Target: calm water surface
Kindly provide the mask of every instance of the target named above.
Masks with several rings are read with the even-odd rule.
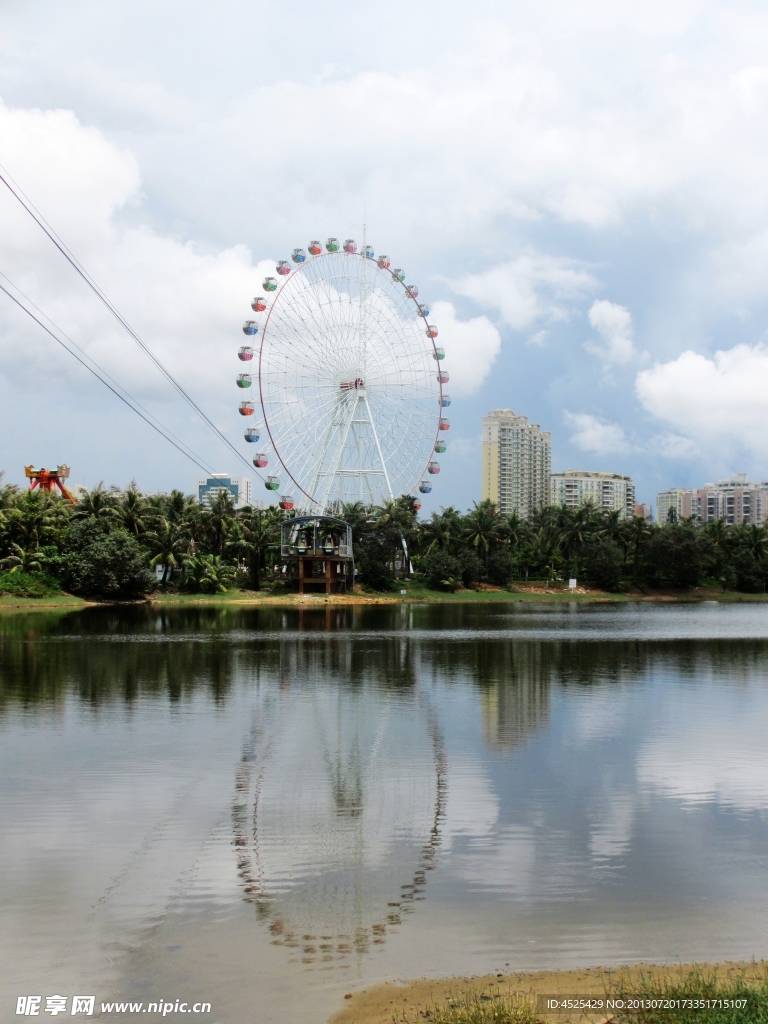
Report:
[[[78,614],[5,617],[0,623],[0,1020],[12,1019],[17,994],[95,994],[98,1000],[209,1000],[220,1024],[326,1020],[344,992],[384,978],[663,959],[768,957],[768,606],[573,606],[398,606],[294,610],[269,609],[89,610]]]

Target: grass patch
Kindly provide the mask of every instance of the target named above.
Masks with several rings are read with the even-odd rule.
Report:
[[[535,1013],[529,1000],[496,992],[487,993],[471,992],[461,997],[450,1000],[444,1005],[437,1005],[433,1008],[422,1012],[415,1018],[404,1017],[399,1020],[403,1022],[423,1024],[425,1020],[433,1024],[542,1024],[541,1020]]]
[[[749,980],[743,975],[724,979],[717,976],[717,972],[694,968],[686,971],[674,972],[662,977],[641,975],[633,980],[617,980],[612,987],[612,994],[630,1005],[616,1014],[616,1020],[622,1024],[723,1024],[766,1024],[768,1020],[768,974],[763,968],[762,980]]]
[[[619,975],[606,984],[605,993],[591,992],[592,997],[599,996],[625,1004],[581,1015],[577,1012],[554,1014],[537,1011],[535,996],[501,992],[494,988],[469,991],[411,1015],[404,1014],[394,1019],[399,1024],[502,1024],[568,1024],[575,1021],[607,1021],[611,1024],[768,1024],[768,969],[765,964],[753,964],[748,976],[746,970],[719,976],[716,968],[688,967],[661,973],[658,968],[648,973],[629,971]]]
[[[52,596],[61,592],[60,584],[53,578],[43,573],[29,573],[21,571],[13,573],[0,573],[0,596],[7,596],[33,598],[40,598]]]

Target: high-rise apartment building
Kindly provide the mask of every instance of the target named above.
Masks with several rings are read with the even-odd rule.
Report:
[[[495,409],[483,419],[482,478],[482,497],[493,501],[502,514],[516,513],[522,518],[528,518],[534,511],[548,503],[551,460],[551,437],[549,431],[542,431],[537,424],[529,424],[525,416],[519,416],[509,409]]]
[[[760,525],[768,521],[768,482],[752,483],[747,480],[746,474],[736,474],[733,478],[707,484],[697,491],[698,507],[696,512],[704,523],[722,519],[729,525],[752,524]]]
[[[736,474],[731,478],[707,484],[698,489],[670,489],[657,494],[657,519],[659,523],[693,517],[705,523],[723,519],[728,525],[755,524],[760,525],[768,521],[768,482],[754,483],[748,481],[746,474]],[[671,507],[676,511],[670,516]]]
[[[228,474],[212,474],[212,476],[197,481],[198,489],[198,500],[201,505],[208,506],[218,493],[222,491],[228,491],[231,495],[236,508],[251,505],[251,481],[247,478],[233,478]]]
[[[662,525],[670,521],[677,521],[694,516],[698,516],[698,503],[696,491],[692,489],[670,488],[657,494],[656,505],[657,517],[657,523]]]
[[[561,473],[550,474],[550,503],[557,506],[578,507],[588,502],[600,511],[620,511],[622,518],[631,520],[635,513],[635,491],[632,479],[627,476],[604,472],[567,470]]]

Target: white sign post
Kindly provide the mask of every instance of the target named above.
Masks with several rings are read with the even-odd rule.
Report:
[[[569,581],[568,585],[570,590],[574,592],[577,586],[577,580],[572,578]]]

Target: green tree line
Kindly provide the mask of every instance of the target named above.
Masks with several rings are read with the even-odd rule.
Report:
[[[376,507],[348,503],[339,514],[352,525],[357,581],[369,590],[386,590],[396,585],[397,578],[413,574],[432,589],[453,591],[485,583],[502,587],[533,580],[558,581],[573,577],[613,592],[632,587],[690,588],[707,581],[729,589],[763,593],[768,579],[768,531],[757,525],[727,526],[722,520],[704,525],[694,520],[652,526],[640,517],[625,521],[618,512],[592,508],[544,507],[527,520],[499,514],[492,502],[482,500],[465,513],[450,507],[419,520],[413,497],[405,496]],[[107,598],[136,598],[159,587],[213,593],[237,586],[255,589],[280,584],[280,524],[287,514],[274,507],[235,509],[230,494],[221,491],[207,507],[179,491],[144,496],[134,484],[121,492],[97,486],[73,505],[57,495],[19,489],[11,484],[0,486],[0,592],[38,594],[61,588],[77,595]]]

